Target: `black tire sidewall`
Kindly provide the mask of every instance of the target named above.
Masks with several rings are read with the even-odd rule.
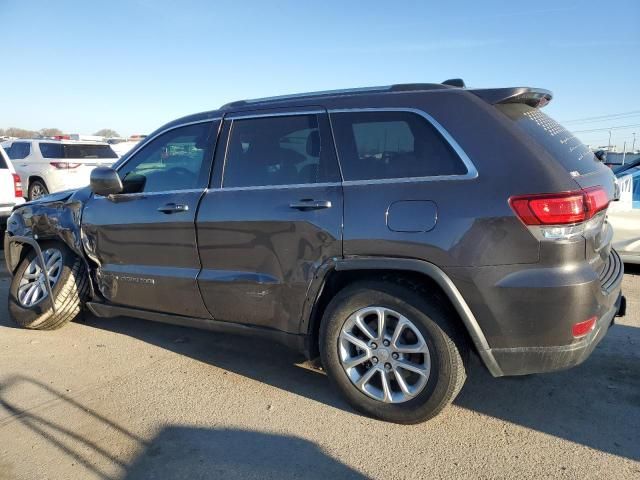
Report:
[[[29,200],[33,200],[32,195],[32,191],[33,187],[37,184],[41,186],[45,193],[44,192],[43,196],[48,194],[49,192],[47,186],[40,180],[35,180],[30,183],[28,192],[29,198]]]
[[[383,282],[364,282],[341,291],[328,305],[321,328],[320,343],[321,358],[329,376],[353,407],[366,414],[389,421],[408,424],[420,422],[432,417],[440,411],[450,389],[451,382],[455,381],[452,374],[452,364],[446,337],[452,335],[443,329],[450,330],[442,312],[420,297],[417,293],[399,285]],[[377,305],[390,308],[407,317],[421,332],[429,348],[431,367],[429,378],[425,387],[416,397],[403,403],[387,404],[369,397],[354,386],[342,367],[338,352],[338,341],[341,328],[348,317],[357,310],[372,305]]]
[[[32,260],[36,258],[36,252],[32,248],[25,256],[16,270],[11,282],[9,294],[9,311],[11,316],[19,325],[27,327],[37,326],[43,320],[43,316],[51,311],[51,302],[48,297],[44,300],[31,307],[26,307],[20,304],[17,296],[20,280],[24,272]],[[43,252],[50,248],[55,248],[61,251],[63,260],[63,264],[62,271],[56,283],[52,288],[54,302],[72,274],[77,258],[66,245],[53,241],[49,241],[40,243],[40,247]]]

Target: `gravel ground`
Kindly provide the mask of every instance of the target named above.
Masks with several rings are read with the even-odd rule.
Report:
[[[15,329],[8,318],[5,301],[10,280],[5,270],[0,271],[0,479],[177,478],[191,479],[208,478],[530,478],[534,477],[640,479],[640,268],[625,275],[624,287],[628,300],[628,315],[613,328],[588,361],[571,371],[520,378],[493,379],[475,360],[468,381],[454,405],[431,422],[415,426],[399,426],[370,419],[353,412],[330,387],[325,375],[304,366],[300,357],[279,346],[255,340],[130,319],[87,319],[50,333]]]

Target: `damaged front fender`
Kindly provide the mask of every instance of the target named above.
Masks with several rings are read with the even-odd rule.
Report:
[[[58,240],[63,242],[84,261],[87,271],[91,272],[82,244],[81,227],[82,213],[86,202],[92,193],[88,187],[80,190],[61,192],[43,197],[35,201],[26,203],[16,208],[7,221],[7,228],[4,241],[5,253],[5,259],[9,272],[14,273],[25,253],[25,248],[32,248],[27,245],[18,241],[12,241],[12,237],[29,237],[39,242],[47,240]],[[90,282],[93,294],[93,282]]]

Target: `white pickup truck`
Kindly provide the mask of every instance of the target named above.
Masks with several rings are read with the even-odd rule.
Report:
[[[3,231],[6,225],[6,221],[12,210],[15,205],[24,203],[21,180],[19,176],[17,175],[11,162],[2,147],[0,147],[0,231]]]

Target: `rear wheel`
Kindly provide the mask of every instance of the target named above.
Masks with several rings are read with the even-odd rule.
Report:
[[[367,282],[350,286],[339,292],[327,307],[321,328],[320,347],[323,364],[329,376],[346,398],[357,410],[386,421],[408,424],[421,422],[434,417],[457,396],[466,378],[467,349],[463,336],[451,318],[447,308],[435,299],[391,282]]]
[[[58,242],[42,242],[41,247],[42,251],[56,310],[52,310],[44,273],[38,260],[34,250],[29,251],[18,267],[13,277],[10,289],[9,302],[9,311],[12,318],[18,325],[28,328],[46,330],[57,329],[76,318],[80,312],[82,300],[86,297],[88,289],[88,280],[85,268],[80,258],[73,253],[66,245]]]
[[[46,186],[43,181],[39,180],[34,180],[30,182],[28,192],[29,200],[35,200],[41,197],[50,194]]]

